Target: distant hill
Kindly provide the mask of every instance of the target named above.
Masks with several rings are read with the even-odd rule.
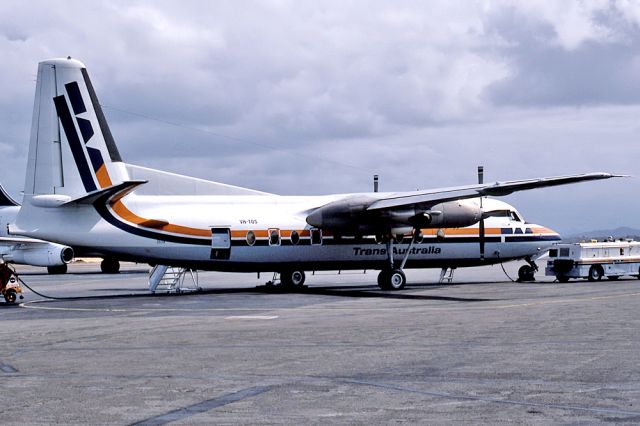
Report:
[[[633,239],[640,242],[640,229],[622,226],[614,229],[604,230],[594,230],[563,236],[563,242],[571,243],[572,242],[587,241],[593,239],[601,241],[611,237],[615,239]]]

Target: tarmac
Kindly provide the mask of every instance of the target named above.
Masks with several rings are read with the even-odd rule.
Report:
[[[452,284],[437,285],[439,270],[411,270],[407,273],[409,284],[403,291],[383,292],[376,287],[376,272],[308,274],[306,290],[290,294],[263,285],[270,277],[264,275],[199,272],[200,294],[150,295],[147,289],[147,265],[124,264],[122,274],[101,275],[97,264],[72,264],[67,275],[45,275],[43,268],[17,267],[21,278],[36,291],[62,299],[44,299],[27,290],[22,305],[0,304],[0,318],[3,329],[0,344],[1,424],[386,424],[395,423],[448,424],[541,424],[640,423],[640,279],[595,282],[573,281],[561,285],[540,274],[536,283],[512,283],[498,266],[457,270]],[[519,264],[505,265],[513,277]]]

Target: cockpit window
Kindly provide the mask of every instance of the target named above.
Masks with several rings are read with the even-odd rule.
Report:
[[[523,222],[522,218],[515,211],[511,210],[493,210],[493,211],[486,212],[485,217],[507,217],[511,219],[513,221],[519,222]]]

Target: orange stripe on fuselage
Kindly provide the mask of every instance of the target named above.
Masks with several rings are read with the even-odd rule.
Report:
[[[211,237],[211,229],[201,229],[172,224],[168,224],[154,229],[174,233],[194,236]],[[150,221],[150,219],[146,219],[136,215],[127,208],[120,200],[111,205],[114,212],[123,219],[137,225],[140,225],[146,222]]]
[[[112,186],[112,182],[110,178],[105,164],[103,164],[96,172],[96,176],[101,187],[102,188],[106,188]]]

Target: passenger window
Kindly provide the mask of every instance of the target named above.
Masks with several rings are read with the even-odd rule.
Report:
[[[277,246],[280,245],[280,230],[278,229],[269,229],[269,245],[273,246]]]
[[[247,243],[249,246],[253,246],[254,245],[256,241],[256,237],[254,232],[252,231],[248,231],[246,235],[246,239]]]
[[[569,252],[569,248],[561,248],[560,251],[560,257],[568,257],[570,253]]]
[[[299,233],[295,230],[291,232],[290,238],[291,242],[293,245],[297,245],[299,243],[300,239]]]

